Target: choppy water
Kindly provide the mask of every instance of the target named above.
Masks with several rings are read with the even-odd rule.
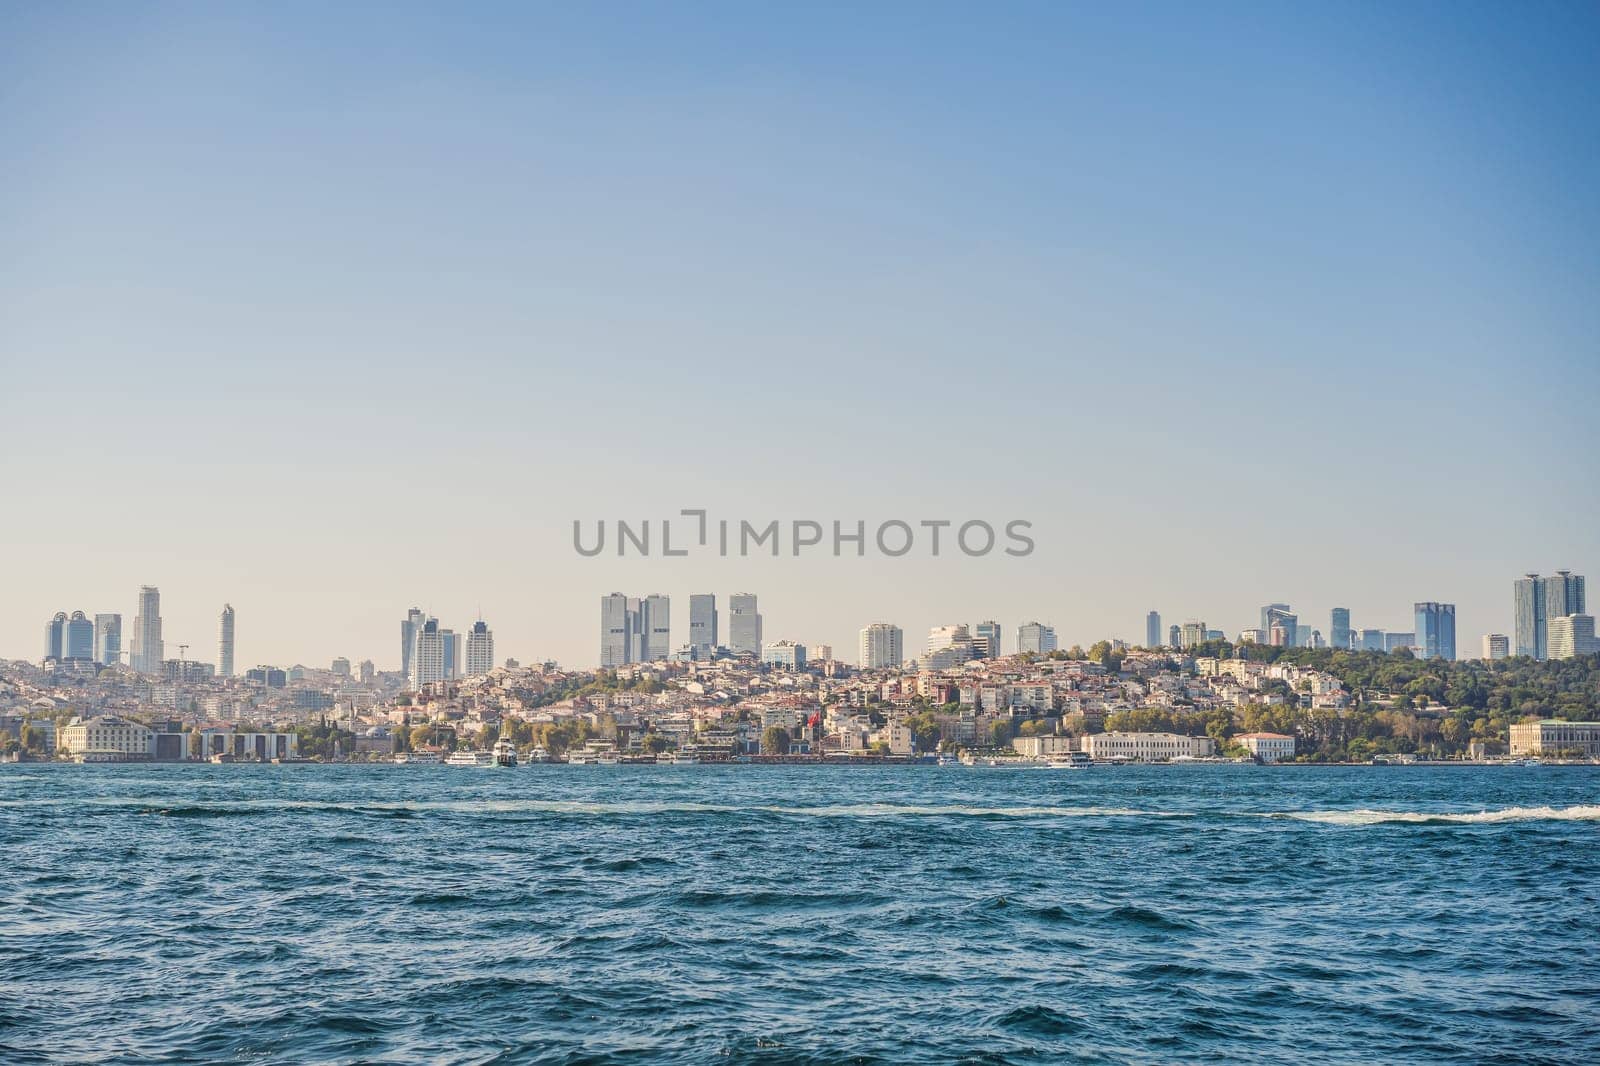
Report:
[[[997,1063],[1054,1061],[1575,1062],[1600,1061],[1600,771],[1583,768],[1098,768],[1092,771],[750,767],[547,767],[506,770],[393,767],[0,767],[0,1062],[530,1062]]]

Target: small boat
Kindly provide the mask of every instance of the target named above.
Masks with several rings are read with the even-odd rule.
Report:
[[[1051,756],[1048,764],[1051,769],[1086,769],[1094,766],[1094,760],[1088,753],[1079,751],[1058,753]]]
[[[601,765],[618,765],[621,761],[621,756],[614,750],[603,751],[598,754],[596,761]]]
[[[445,761],[445,765],[463,767],[491,767],[495,765],[495,757],[493,753],[488,751],[464,751],[451,752]]]
[[[656,758],[657,765],[697,765],[700,761],[698,755],[685,751],[676,751],[659,754]]]
[[[515,744],[509,737],[501,737],[493,748],[494,765],[501,767],[516,767],[518,763],[518,757]]]
[[[941,767],[951,767],[960,765],[960,761],[957,757],[947,754],[940,754],[936,760],[936,764]]]
[[[535,746],[526,756],[522,761],[523,766],[528,766],[551,763],[552,758],[548,750],[541,746]]]
[[[209,761],[214,764],[223,764],[236,762],[235,756],[229,753],[216,753],[209,756]]]

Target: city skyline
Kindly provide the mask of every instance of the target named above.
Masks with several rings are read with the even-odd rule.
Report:
[[[574,670],[672,657],[695,641],[697,632],[716,632],[723,613],[716,604],[720,595],[728,606],[728,616],[740,617],[734,602],[748,608],[740,623],[746,644],[737,650],[727,639],[712,644],[761,656],[762,644],[794,640],[808,647],[859,648],[868,623],[853,626],[838,618],[814,630],[771,621],[770,613],[759,609],[760,597],[752,593],[684,593],[691,605],[688,619],[675,628],[670,624],[671,593],[654,593],[638,598],[616,593],[602,596],[602,646],[596,650],[591,636],[589,653],[565,659],[525,648],[510,650],[503,642],[495,659],[496,637],[481,618],[469,629],[459,633],[415,606],[400,618],[400,648],[378,649],[371,633],[349,639],[360,651],[330,648],[327,654],[249,655],[234,659],[235,611],[231,603],[224,604],[216,666],[220,676],[230,676],[224,667],[248,661],[261,666],[317,665],[338,658],[373,661],[379,670],[396,670],[411,675],[417,631],[424,622],[432,622],[438,634],[438,666],[429,665],[425,681],[468,675],[471,663],[482,664],[485,651],[497,667],[508,657],[526,661],[555,661]],[[1470,659],[1483,640],[1513,626],[1459,627],[1456,604],[1413,600],[1409,630],[1367,624],[1373,617],[1343,606],[1326,608],[1327,622],[1319,625],[1316,615],[1291,609],[1292,601],[1260,604],[1250,612],[1260,623],[1292,621],[1296,631],[1292,643],[1307,644],[1314,631],[1330,647],[1332,634],[1342,623],[1354,649],[1411,645],[1448,650],[1456,657]],[[1152,627],[1160,625],[1161,613],[1151,609],[1142,620],[1143,640],[1134,634],[1139,624],[1108,632],[1077,632],[1041,611],[1013,628],[1010,639],[986,611],[968,612],[984,622],[960,622],[953,611],[928,615],[928,625],[877,620],[906,634],[963,626],[971,630],[967,638],[981,643],[988,639],[987,627],[995,626],[1002,652],[1025,650],[1023,630],[1039,626],[1025,640],[1048,639],[1049,645],[1064,650],[1075,645],[1086,647],[1100,640],[1120,640],[1131,646],[1147,646]],[[80,638],[96,662],[102,662],[103,624],[113,642],[121,644],[121,613],[86,613],[57,611],[46,624],[44,655],[34,656],[0,651],[0,659],[35,660],[51,656],[51,646],[61,646],[73,618],[84,628]],[[1170,627],[1186,640],[1207,638],[1237,641],[1249,634],[1264,643],[1272,643],[1270,629],[1252,625],[1231,625],[1189,618]],[[165,624],[162,588],[148,585],[138,588],[139,610],[154,609],[153,645],[189,645],[188,662],[205,662],[200,642],[164,640]],[[1581,613],[1586,607],[1584,574],[1563,568],[1536,582],[1543,603],[1547,590],[1560,583],[1564,604]],[[619,611],[618,657],[607,663],[605,650],[606,606],[614,601]],[[1513,621],[1526,600],[1524,590],[1531,574],[1513,579],[1502,618]],[[1438,618],[1445,627],[1442,635],[1428,628]],[[905,658],[914,659],[918,642],[914,637]],[[1576,639],[1581,644],[1587,631],[1580,625]],[[137,645],[125,653],[132,666]],[[1508,638],[1511,654],[1518,654],[1514,638]],[[654,615],[654,622],[645,629],[636,628]],[[156,661],[164,662],[174,657],[163,653]],[[143,618],[135,614],[135,634]],[[593,633],[592,621],[582,627]]]

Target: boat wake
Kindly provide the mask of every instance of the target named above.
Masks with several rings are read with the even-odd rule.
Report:
[[[1392,811],[1365,809],[1294,812],[1281,812],[1270,816],[1330,825],[1361,826],[1389,824],[1459,825],[1488,824],[1529,821],[1600,821],[1600,805],[1576,805],[1569,807],[1514,807],[1473,812],[1446,812]]]

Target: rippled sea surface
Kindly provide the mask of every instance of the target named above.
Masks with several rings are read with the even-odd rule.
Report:
[[[965,1062],[1600,1062],[1600,770],[1585,768],[1369,768],[1134,767],[1084,770],[749,767],[534,767],[515,769],[283,766],[0,767],[0,1062],[41,1062]]]

